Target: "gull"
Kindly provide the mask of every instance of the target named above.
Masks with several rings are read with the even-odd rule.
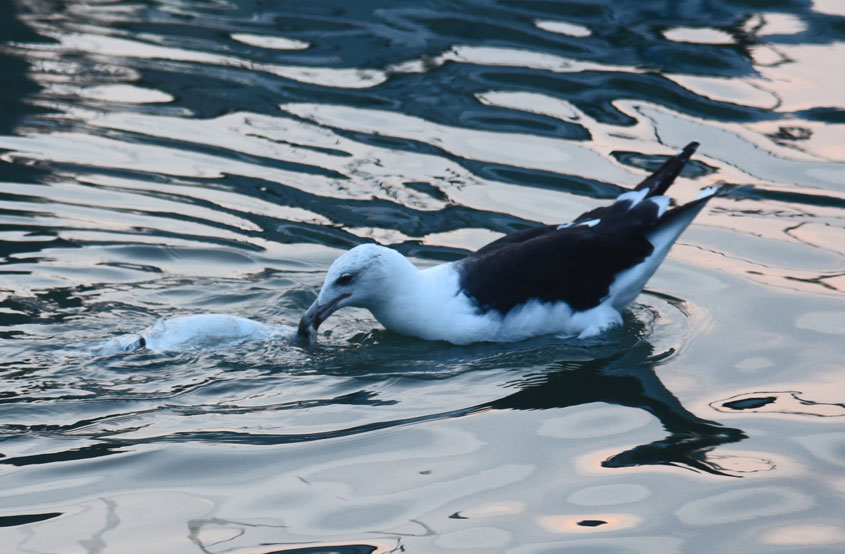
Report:
[[[318,296],[299,322],[298,333],[315,343],[318,327],[334,312],[345,307],[366,308],[387,330],[424,339],[463,344],[478,342],[512,342],[546,334],[585,338],[598,335],[622,322],[622,312],[639,294],[683,231],[718,191],[718,187],[706,187],[691,202],[670,208],[670,198],[664,194],[699,145],[693,141],[635,188],[620,195],[612,204],[588,211],[569,223],[558,225],[543,225],[507,234],[462,259],[421,270],[396,250],[374,244],[360,244],[337,258],[330,266]]]

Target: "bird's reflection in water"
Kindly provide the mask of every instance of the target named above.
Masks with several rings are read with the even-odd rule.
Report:
[[[602,462],[604,468],[665,465],[718,475],[735,476],[772,468],[770,461],[715,455],[713,451],[716,447],[740,441],[747,437],[742,430],[723,426],[719,423],[701,418],[687,410],[659,379],[655,370],[663,363],[668,363],[674,350],[658,353],[648,338],[653,331],[651,323],[660,316],[646,308],[626,316],[625,324],[601,340],[594,343],[561,340],[551,337],[510,347],[499,344],[479,344],[472,348],[462,347],[432,349],[429,343],[404,339],[383,331],[357,337],[360,348],[355,352],[350,352],[334,375],[382,374],[378,368],[398,367],[410,360],[430,364],[440,376],[442,371],[494,371],[510,368],[541,368],[505,385],[517,391],[495,400],[460,409],[349,429],[342,434],[441,419],[455,418],[492,410],[539,410],[600,403],[643,409],[655,416],[668,433],[666,437],[613,455]]]
[[[708,456],[716,446],[737,442],[747,437],[740,429],[725,427],[718,423],[700,418],[687,410],[656,376],[655,367],[672,352],[655,355],[651,344],[640,339],[630,348],[603,358],[570,361],[564,360],[550,364],[548,372],[541,376],[527,379],[519,391],[490,403],[488,408],[529,410],[567,407],[596,402],[643,409],[654,415],[669,434],[665,438],[615,454],[602,462],[602,466],[611,468],[653,465],[671,465],[719,475],[737,475],[736,471],[725,468]]]

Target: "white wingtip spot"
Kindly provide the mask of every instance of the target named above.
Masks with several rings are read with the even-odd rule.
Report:
[[[671,200],[666,196],[661,195],[655,196],[647,199],[658,207],[658,217],[660,217],[665,213],[669,206]]]
[[[589,220],[575,223],[576,222],[571,222],[566,224],[562,224],[557,227],[557,230],[565,229],[565,228],[581,226],[593,227],[598,224],[602,220],[598,219]]]
[[[616,202],[625,201],[631,201],[631,209],[635,206],[645,198],[649,191],[648,189],[642,189],[640,190],[634,190],[626,192],[617,197]]]

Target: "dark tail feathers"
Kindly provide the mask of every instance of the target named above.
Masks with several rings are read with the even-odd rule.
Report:
[[[669,159],[657,170],[638,185],[635,190],[649,189],[648,197],[662,195],[672,184],[699,145],[699,142],[691,142],[677,155]]]

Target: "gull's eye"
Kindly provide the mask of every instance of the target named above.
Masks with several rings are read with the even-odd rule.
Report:
[[[344,286],[347,285],[352,282],[353,278],[353,275],[348,273],[342,275],[336,280],[336,284],[340,286]]]

